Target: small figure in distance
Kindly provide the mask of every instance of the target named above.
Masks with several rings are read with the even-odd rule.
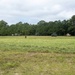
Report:
[[[57,35],[55,32],[51,34],[52,37],[56,37]]]
[[[66,35],[67,36],[71,36],[68,32]]]
[[[26,38],[27,38],[26,34],[25,37]]]

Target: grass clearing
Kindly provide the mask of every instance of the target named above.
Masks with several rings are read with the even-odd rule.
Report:
[[[26,38],[25,40],[24,36],[18,36],[14,37],[10,36],[9,37],[3,36],[5,37],[0,37],[0,75],[75,75],[75,37],[57,37],[41,36],[28,36],[27,40]]]
[[[75,37],[57,37],[43,36],[36,36],[38,37],[34,36],[30,36],[26,39],[25,40],[24,36],[18,37],[20,36],[13,37],[15,36],[11,37],[13,36],[9,37],[0,37],[0,50],[3,51],[13,50],[12,51],[14,50],[15,52],[15,50],[27,52],[29,51],[30,52],[71,52],[69,53],[73,52],[74,54],[75,50]]]

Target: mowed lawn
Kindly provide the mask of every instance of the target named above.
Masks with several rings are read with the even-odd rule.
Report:
[[[61,36],[57,37],[43,36],[29,36],[26,38],[23,37],[25,36],[0,36],[0,75],[75,75],[75,37],[65,37]]]

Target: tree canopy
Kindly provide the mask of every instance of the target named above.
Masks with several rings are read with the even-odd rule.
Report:
[[[43,20],[40,21],[35,25],[32,24],[19,22],[15,24],[9,25],[8,24],[8,23],[3,20],[0,21],[0,36],[11,36],[12,34],[15,35],[36,35],[43,36],[41,35],[45,36],[52,35],[54,33],[55,33],[59,36],[63,36],[67,34],[68,33],[72,35],[73,36],[75,36],[75,15],[73,15],[69,20],[65,20],[61,21],[60,20],[56,21],[52,21],[46,22]]]

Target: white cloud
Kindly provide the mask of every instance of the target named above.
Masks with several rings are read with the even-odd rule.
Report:
[[[35,23],[43,19],[43,20],[47,21],[54,20],[60,20],[58,19],[62,20],[65,19],[69,19],[71,16],[75,14],[75,0],[55,0],[57,1],[53,0],[0,0],[0,20],[2,20],[2,19],[6,21],[11,24],[11,23],[15,23],[20,21],[25,22],[31,23]]]

